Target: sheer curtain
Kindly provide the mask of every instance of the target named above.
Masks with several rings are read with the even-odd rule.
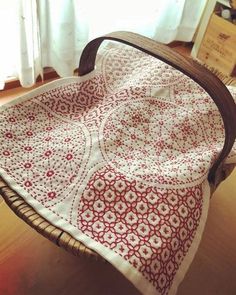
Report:
[[[201,16],[206,0],[148,0],[144,1],[128,0],[121,0],[117,1],[103,0],[98,1],[90,0],[0,0],[0,37],[2,41],[0,48],[0,88],[3,88],[6,77],[11,76],[17,77],[25,88],[33,85],[38,75],[42,75],[44,67],[53,67],[60,76],[71,76],[78,63],[81,51],[87,42],[94,37],[116,30],[126,30],[140,33],[163,43],[168,43],[174,40],[191,41]]]
[[[39,32],[36,1],[32,0],[33,1],[26,0],[22,1],[16,0],[0,0],[0,36],[1,40],[0,53],[0,89],[4,87],[4,83],[7,77],[14,77],[18,78],[23,86],[28,87],[33,85],[37,76],[42,72],[42,68],[40,56],[40,47]]]
[[[105,0],[96,1],[96,3],[92,0],[87,0],[87,18],[89,22],[90,37],[94,37],[109,32],[107,31],[124,30],[128,30],[143,34],[158,41],[166,44],[176,40],[190,42],[192,39],[199,22],[207,0],[148,0],[144,1],[130,0],[109,1]]]

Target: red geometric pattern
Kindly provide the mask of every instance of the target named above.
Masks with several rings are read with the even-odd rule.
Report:
[[[166,189],[161,189],[143,184],[134,180],[129,181],[126,176],[116,171],[110,167],[106,167],[96,172],[90,180],[83,194],[80,207],[78,213],[78,223],[82,232],[93,238],[97,241],[116,252],[142,273],[144,277],[154,285],[161,294],[164,294],[170,287],[177,270],[185,255],[188,251],[197,229],[202,209],[202,194],[201,185],[185,189],[170,190]]]
[[[66,231],[72,227],[79,240],[82,232],[87,238],[110,250],[109,254],[116,253],[129,267],[124,274],[137,270],[143,279],[143,285],[150,284],[160,294],[167,294],[175,282],[179,270],[195,239],[204,209],[203,183],[206,179],[209,168],[223,146],[224,136],[223,125],[215,105],[206,93],[195,83],[166,64],[135,50],[123,46],[105,51],[99,68],[94,76],[82,82],[78,79],[59,80],[57,84],[35,93],[32,97],[3,108],[0,113],[0,167],[3,172],[1,176],[10,178],[20,189],[21,193],[26,200],[37,202],[36,211],[41,205],[62,222],[60,226]],[[233,150],[230,157],[235,157],[236,151]],[[96,251],[103,253],[98,245]],[[112,254],[106,258],[112,260]],[[117,262],[111,261],[118,268]],[[133,282],[140,286],[140,282]]]
[[[53,202],[58,201],[65,197],[65,188],[69,186],[75,177],[80,171],[83,164],[86,160],[86,134],[81,126],[69,123],[56,117],[32,101],[16,105],[5,111],[4,119],[1,122],[1,157],[3,154],[1,165],[18,184],[24,187],[24,189],[41,203],[49,205]],[[61,163],[63,163],[63,169],[61,169]]]
[[[36,97],[36,101],[41,103],[41,105],[48,108],[53,113],[63,117],[65,119],[74,120],[84,122],[86,122],[87,127],[94,124],[97,125],[99,121],[99,115],[94,107],[101,102],[102,102],[105,96],[104,81],[103,77],[99,75],[91,79],[80,84],[76,83],[59,87],[49,92],[44,93]]]

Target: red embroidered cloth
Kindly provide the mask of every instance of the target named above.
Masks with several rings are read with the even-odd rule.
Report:
[[[210,194],[207,176],[210,166],[223,146],[224,134],[222,122],[217,109],[212,100],[200,86],[170,66],[134,49],[124,46],[105,48],[96,71],[84,77],[60,79],[33,91],[2,107],[0,113],[1,151],[0,166],[1,176],[41,215],[55,225],[68,232],[104,257],[118,269],[144,294],[174,294],[178,285],[192,260],[200,240],[206,218]],[[236,162],[235,149],[227,160],[232,163]],[[236,91],[230,87],[231,92],[235,95]]]

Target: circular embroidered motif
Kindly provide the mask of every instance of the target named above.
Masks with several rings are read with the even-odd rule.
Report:
[[[136,179],[154,185],[168,186],[168,188],[196,181],[203,177],[207,170],[207,161],[211,162],[211,157],[206,157],[208,146],[205,136],[204,127],[196,116],[190,114],[183,108],[157,98],[145,98],[133,100],[129,98],[127,102],[123,103],[110,111],[103,121],[99,132],[101,149],[103,155],[106,161],[113,167],[125,175],[130,179]],[[206,164],[204,168],[198,164],[202,158],[202,154],[191,151],[200,148],[207,151],[204,155],[204,160]]]
[[[102,71],[105,78],[106,86],[107,90],[112,92],[117,91],[118,88],[125,88],[130,87],[136,85],[150,86],[157,87],[169,87],[170,85],[179,83],[186,78],[182,73],[165,63],[157,59],[135,49],[127,46],[122,46],[119,48],[109,48],[104,54],[102,60]]]

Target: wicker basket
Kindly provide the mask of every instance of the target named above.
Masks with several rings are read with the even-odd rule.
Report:
[[[159,59],[176,68],[191,78],[205,89],[215,102],[222,116],[224,124],[226,137],[224,146],[221,153],[209,172],[208,179],[210,183],[212,194],[222,180],[223,180],[230,174],[235,165],[225,165],[224,160],[230,152],[235,140],[236,134],[236,106],[229,92],[223,83],[219,79],[203,66],[178,54],[169,48],[147,38],[132,33],[122,32],[116,32],[103,37],[98,38],[90,42],[83,51],[80,62],[79,71],[81,76],[90,72],[94,69],[96,54],[99,47],[103,40],[112,40],[121,42],[132,46]],[[51,241],[76,256],[83,255],[99,260],[106,261],[102,257],[75,239],[69,234],[51,224],[37,213],[31,206],[24,201],[25,200],[10,188],[3,179],[0,179],[0,193],[8,205],[16,214],[37,231]]]

